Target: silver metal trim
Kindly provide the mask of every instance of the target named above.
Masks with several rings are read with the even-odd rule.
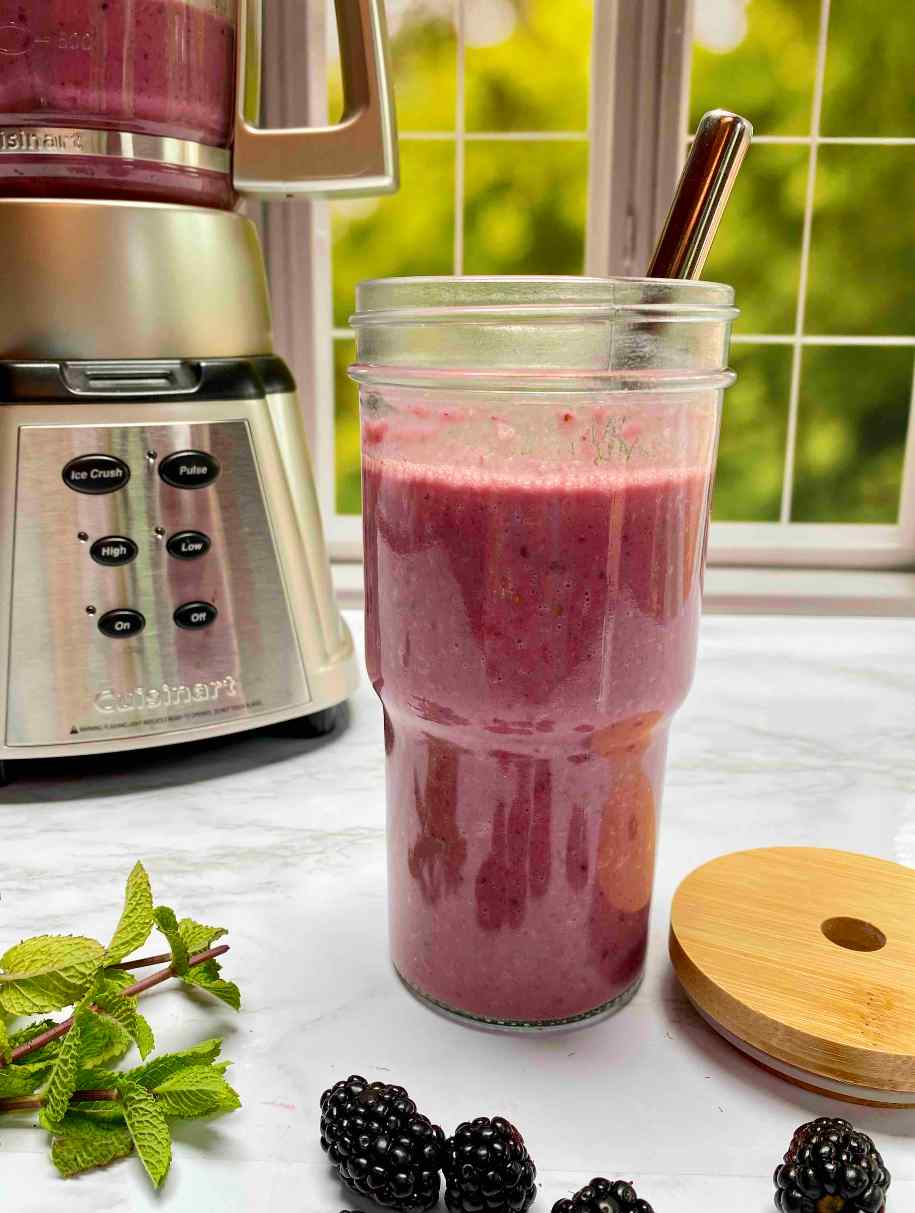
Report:
[[[191,141],[122,131],[57,127],[16,126],[0,128],[0,156],[49,156],[103,157],[155,163],[169,166],[229,175],[232,167],[231,153],[228,149]]]

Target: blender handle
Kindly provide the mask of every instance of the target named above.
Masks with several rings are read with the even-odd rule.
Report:
[[[393,192],[399,184],[396,120],[389,64],[383,0],[335,0],[340,41],[345,111],[339,124],[315,128],[263,129],[256,125],[259,110],[262,42],[262,0],[239,0],[238,81],[234,150],[234,185],[241,195],[267,197],[305,195],[330,197]]]

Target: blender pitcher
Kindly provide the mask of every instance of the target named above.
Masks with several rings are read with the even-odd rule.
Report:
[[[394,110],[388,67],[383,0],[336,0],[346,109],[339,124],[320,128],[268,130],[256,126],[260,100],[262,0],[59,0],[0,0],[0,196],[110,198],[191,203],[230,209],[241,195],[272,196],[378,193],[397,187],[397,165]]]

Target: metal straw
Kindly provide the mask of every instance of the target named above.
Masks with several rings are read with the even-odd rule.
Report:
[[[737,175],[752,138],[753,128],[748,120],[724,110],[713,110],[704,115],[699,125],[670,209],[647,271],[649,278],[690,279],[699,278],[715,237]]]

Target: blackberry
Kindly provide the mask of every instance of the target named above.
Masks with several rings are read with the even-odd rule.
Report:
[[[655,1213],[647,1201],[639,1199],[633,1185],[621,1180],[611,1181],[603,1177],[596,1177],[587,1185],[570,1198],[558,1200],[553,1206],[552,1213]]]
[[[775,1172],[775,1205],[783,1213],[883,1213],[891,1178],[872,1139],[841,1119],[819,1118],[797,1128],[782,1165]]]
[[[526,1213],[536,1195],[536,1169],[527,1151],[521,1134],[510,1122],[500,1117],[479,1117],[472,1121],[461,1123],[446,1143],[442,1164],[445,1180],[445,1203],[450,1213]]]
[[[439,1172],[444,1142],[443,1130],[419,1113],[403,1087],[378,1082],[370,1084],[362,1076],[354,1075],[325,1091],[321,1098],[321,1144],[346,1187],[385,1207],[408,1213],[424,1213],[438,1202],[441,1181]]]

